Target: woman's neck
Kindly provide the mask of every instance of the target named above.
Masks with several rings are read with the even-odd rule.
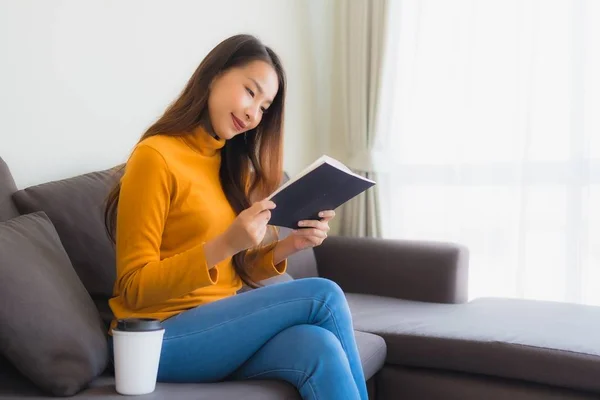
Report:
[[[225,140],[220,139],[214,137],[207,132],[202,125],[200,125],[194,129],[191,135],[185,135],[182,139],[193,149],[199,152],[204,155],[209,156],[213,156],[217,154],[225,145]]]
[[[200,124],[205,131],[211,136],[216,139],[219,140],[219,138],[214,129],[211,122],[207,112],[201,117]]]

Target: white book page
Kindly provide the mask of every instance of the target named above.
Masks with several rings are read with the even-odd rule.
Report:
[[[362,180],[370,182],[375,183],[375,182],[356,173],[352,171],[345,165],[339,161],[330,157],[326,156],[322,156],[325,157],[327,163],[349,174]]]
[[[341,170],[350,174],[354,174],[353,173],[349,168],[339,161],[335,159],[325,155],[324,154],[321,158],[323,159],[329,164]]]

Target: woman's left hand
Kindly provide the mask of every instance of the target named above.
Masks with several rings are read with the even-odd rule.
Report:
[[[325,240],[330,229],[329,222],[335,216],[335,212],[332,209],[327,211],[323,211],[319,213],[320,220],[307,220],[299,222],[299,229],[294,230],[290,237],[293,243],[294,249],[297,251],[312,247],[319,246]]]

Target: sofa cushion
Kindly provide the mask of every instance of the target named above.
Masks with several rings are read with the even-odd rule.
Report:
[[[12,194],[17,190],[14,180],[6,163],[0,158],[0,221],[4,221],[18,216],[19,214],[11,198]]]
[[[115,169],[89,173],[66,179],[45,183],[20,190],[13,195],[16,206],[22,214],[38,211],[44,211],[53,223],[77,274],[90,294],[95,295],[111,296],[116,275],[114,247],[108,237],[104,225],[104,215],[103,206],[108,193],[120,175],[120,171]]]
[[[105,370],[108,360],[108,351],[105,331],[93,302],[75,273],[52,224],[43,211],[17,217],[5,222],[0,222],[0,277],[0,352],[22,373],[43,390],[54,395],[73,395]]]
[[[157,383],[155,391],[151,394],[137,397],[141,399],[161,400],[165,399],[188,400],[236,400],[240,399],[249,400],[302,400],[296,390],[292,385],[282,381],[268,380],[256,380],[256,381],[190,384],[176,383]],[[0,375],[0,400],[12,400],[16,399],[39,400],[53,398],[45,395],[20,377],[12,375],[6,378]],[[97,379],[84,390],[71,398],[77,400],[122,400],[128,398],[115,392],[114,376],[103,375]]]
[[[355,340],[356,340],[362,366],[366,380],[367,380],[374,376],[383,366],[385,362],[387,351],[387,347],[384,339],[377,335],[365,332],[355,331]]]
[[[356,329],[382,335],[388,346],[387,364],[433,368],[515,379],[600,393],[600,340],[597,333],[600,329],[600,307],[564,303],[511,299],[483,298],[464,304],[446,304],[424,303],[359,294],[347,294]]]

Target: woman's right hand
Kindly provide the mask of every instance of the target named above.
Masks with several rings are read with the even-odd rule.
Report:
[[[235,254],[239,252],[258,245],[262,242],[267,230],[267,225],[271,217],[271,210],[276,207],[275,203],[266,199],[255,203],[250,207],[240,213],[229,227],[224,234],[224,239]]]

